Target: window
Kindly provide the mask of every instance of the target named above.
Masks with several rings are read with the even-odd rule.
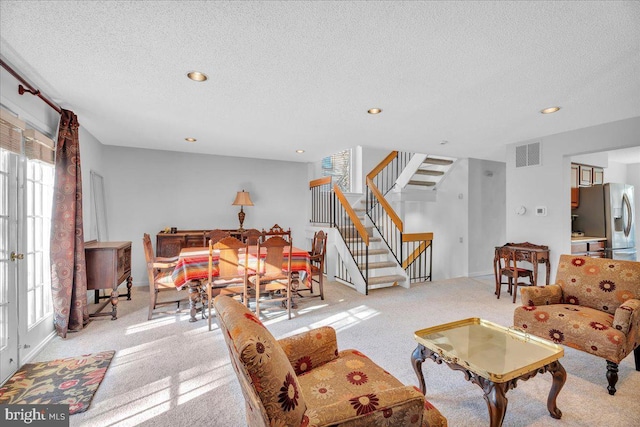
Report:
[[[322,176],[333,176],[332,180],[333,184],[337,184],[340,189],[344,192],[352,192],[352,150],[348,149],[329,156],[322,159]]]

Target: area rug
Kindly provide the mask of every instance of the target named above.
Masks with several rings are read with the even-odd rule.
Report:
[[[69,415],[76,413],[83,412],[87,410],[95,393],[104,377],[114,355],[116,351],[104,351],[102,352],[55,360],[51,361],[25,364],[0,388],[0,404],[69,404]]]

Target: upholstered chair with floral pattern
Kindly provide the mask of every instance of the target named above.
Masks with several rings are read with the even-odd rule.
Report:
[[[542,287],[521,287],[521,297],[522,305],[514,310],[514,325],[531,334],[604,358],[607,362],[608,392],[612,395],[616,393],[615,385],[618,379],[618,365],[629,353],[634,352],[636,370],[640,371],[640,262],[565,255],[561,255],[556,276],[556,284]]]
[[[232,365],[237,374],[246,403],[246,417],[249,426],[401,426],[447,426],[446,419],[425,398],[415,387],[404,385],[357,350],[338,351],[335,330],[330,327],[322,327],[277,341],[255,315],[239,302],[227,296],[218,296],[213,300],[219,325],[228,346]]]

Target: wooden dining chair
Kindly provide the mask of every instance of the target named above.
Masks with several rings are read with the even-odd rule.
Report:
[[[309,289],[301,283],[299,273],[293,273],[294,277],[294,285],[295,291],[299,296],[301,291],[309,291],[311,295],[304,295],[310,297],[319,297],[324,301],[323,285],[325,256],[327,241],[327,236],[324,231],[321,230],[314,233],[314,236],[311,250],[309,251],[310,259],[311,277],[309,278],[311,286]],[[313,294],[313,284],[314,282],[318,284],[319,294]]]
[[[282,301],[287,309],[288,318],[291,319],[291,284],[292,280],[291,263],[292,242],[289,231],[287,240],[287,235],[274,235],[268,238],[263,242],[258,241],[257,248],[257,260],[256,264],[255,275],[248,277],[248,288],[255,298],[256,314],[259,318],[260,312],[260,302],[273,301],[271,302]],[[283,270],[283,265],[285,262],[285,248],[289,251],[286,262],[287,266]],[[261,252],[264,248],[265,254],[264,259]],[[266,299],[261,299],[263,295]],[[278,292],[280,296],[276,295]]]
[[[263,233],[257,229],[250,229],[246,230],[242,233],[242,237],[243,241],[249,245],[253,245],[253,246],[257,245],[258,241],[259,240],[263,240]]]
[[[244,295],[246,292],[247,271],[244,267],[248,262],[248,249],[246,244],[236,238],[229,236],[222,239],[213,244],[213,239],[209,239],[208,274],[207,288],[208,324],[209,330],[211,330],[212,320],[211,312],[212,302],[212,298],[219,294],[223,294],[231,296],[238,295]],[[214,268],[214,251],[219,252],[218,269],[218,275],[214,276],[213,272]],[[239,252],[244,249],[243,253]]]
[[[263,241],[265,240],[264,239],[270,236],[279,236],[286,237],[290,238],[291,234],[291,233],[290,229],[285,230],[280,226],[278,224],[274,224],[268,231],[262,230],[263,237]]]
[[[177,264],[178,257],[167,258],[155,257],[150,236],[150,235],[144,232],[143,239],[143,246],[145,257],[148,277],[150,298],[149,303],[148,320],[152,319],[153,312],[156,306],[177,303],[177,309],[179,309],[181,299],[158,302],[158,294],[163,291],[175,291],[176,287],[171,276],[174,269]]]
[[[213,229],[215,230],[205,231],[204,234],[204,246],[208,246],[210,242],[216,243],[224,238],[231,236],[230,232],[225,230],[219,229]]]
[[[522,267],[518,267],[518,262],[525,261],[524,257],[515,249],[508,245],[496,248],[494,260],[494,268],[496,283],[496,288],[495,293],[498,299],[500,298],[501,288],[503,284],[507,284],[509,294],[512,294],[514,304],[517,296],[517,286],[525,283],[520,283],[518,279],[528,277],[530,284],[533,284],[533,271]],[[507,277],[507,282],[503,282],[503,277]]]

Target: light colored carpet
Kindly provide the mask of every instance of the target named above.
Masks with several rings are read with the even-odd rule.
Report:
[[[205,319],[189,324],[187,311],[176,315],[157,315],[147,322],[147,289],[134,288],[132,301],[119,301],[119,319],[99,318],[81,333],[69,334],[66,340],[56,338],[37,356],[40,361],[111,349],[118,350],[88,411],[70,417],[71,426],[193,426],[197,425],[238,426],[245,425],[243,397],[229,359],[223,337],[217,327],[209,333]],[[282,311],[274,309],[264,313],[266,326],[278,338],[323,325],[336,327],[340,349],[355,348],[362,351],[404,383],[418,385],[409,357],[416,346],[412,333],[419,329],[469,317],[480,317],[507,326],[511,325],[514,305],[504,291],[500,301],[493,294],[493,279],[488,277],[480,280],[464,278],[413,285],[411,289],[397,288],[376,290],[366,297],[338,283],[325,284],[326,301],[315,298],[301,300],[295,318],[289,321]],[[632,354],[620,364],[616,396],[609,396],[606,389],[606,361],[566,347],[562,362],[568,374],[568,379],[558,398],[558,407],[564,412],[561,421],[551,418],[546,408],[546,400],[551,384],[551,374],[538,375],[507,393],[508,403],[504,426],[636,426],[640,417],[640,372],[635,371]],[[488,426],[488,412],[479,387],[464,380],[462,373],[426,360],[423,365],[427,387],[427,398],[448,418],[450,426]]]

